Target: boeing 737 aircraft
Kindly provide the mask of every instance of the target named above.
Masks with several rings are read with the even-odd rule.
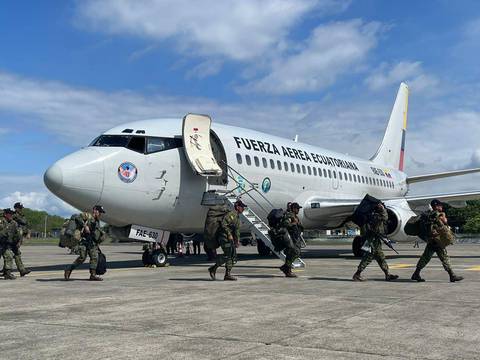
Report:
[[[45,172],[44,181],[50,191],[76,208],[86,211],[99,202],[107,210],[103,220],[126,235],[140,240],[157,241],[166,232],[185,233],[202,233],[208,205],[240,196],[250,207],[242,218],[244,225],[254,230],[261,243],[269,243],[265,229],[266,214],[273,208],[284,208],[287,202],[298,202],[302,207],[300,217],[306,229],[335,229],[342,225],[367,193],[384,201],[389,213],[389,237],[397,241],[414,241],[403,232],[405,224],[418,207],[427,205],[433,197],[459,206],[467,200],[480,198],[480,192],[408,196],[409,184],[477,172],[480,168],[409,177],[403,172],[409,88],[403,82],[399,88],[382,143],[371,159],[367,160],[331,151],[310,145],[243,128],[212,123],[207,115],[188,114],[183,119],[154,119],[129,123],[115,127],[94,139],[90,145],[56,162]],[[355,240],[353,249],[358,252],[360,244]]]

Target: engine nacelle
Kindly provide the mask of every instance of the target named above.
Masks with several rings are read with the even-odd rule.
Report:
[[[416,242],[419,238],[415,236],[410,236],[405,233],[404,228],[406,224],[410,218],[417,215],[416,213],[412,211],[408,203],[405,199],[399,199],[397,200],[389,200],[384,202],[387,209],[388,214],[389,218],[388,223],[388,232],[387,234],[390,239],[399,242]]]

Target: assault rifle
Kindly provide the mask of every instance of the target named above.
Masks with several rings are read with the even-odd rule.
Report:
[[[397,254],[399,254],[397,250],[393,247],[391,240],[386,237],[382,235],[378,234],[378,235],[384,244],[387,246]]]

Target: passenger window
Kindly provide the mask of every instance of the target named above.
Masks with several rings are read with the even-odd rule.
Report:
[[[307,168],[308,175],[311,175],[312,174],[311,169],[311,168],[309,165]]]
[[[336,171],[333,171],[333,177],[336,179],[337,178]]]
[[[346,182],[348,179],[347,173],[345,171],[344,174],[344,178]]]
[[[290,163],[291,172],[295,172],[295,168],[293,163]]]
[[[264,168],[267,168],[268,166],[268,164],[267,159],[263,158],[262,159],[262,163]]]
[[[328,170],[328,177],[331,178],[332,178],[331,170]]]
[[[256,156],[254,156],[254,162],[256,167],[259,167],[260,166],[260,162],[258,157]]]
[[[275,164],[274,160],[270,159],[270,167],[273,169],[275,169]]]
[[[282,170],[282,165],[281,161],[277,160],[277,168],[280,170]]]
[[[342,180],[343,180],[342,175],[342,174],[339,170],[339,179]]]
[[[250,166],[251,164],[251,160],[250,155],[247,155],[245,156],[246,164]]]
[[[237,162],[238,164],[242,164],[242,158],[241,154],[237,153],[236,156]]]
[[[302,173],[305,174],[306,174],[306,169],[305,165],[302,165]]]
[[[288,163],[286,162],[284,162],[284,167],[285,171],[288,171]]]
[[[148,137],[147,140],[147,154],[149,154],[157,152],[169,150],[175,148],[179,148],[183,146],[183,144],[182,139],[178,138],[170,138],[152,137]]]
[[[312,169],[313,171],[313,175],[316,176],[317,176],[317,168],[313,167]]]
[[[145,153],[145,137],[141,137],[135,136],[131,138],[127,146],[128,149],[141,153]]]
[[[323,169],[323,175],[326,179],[327,175],[326,169]]]
[[[318,168],[318,176],[322,177],[322,169]]]
[[[357,179],[355,174],[353,174],[353,181],[356,182],[357,182]]]
[[[352,183],[352,174],[349,173],[348,175],[350,183],[351,181]]]

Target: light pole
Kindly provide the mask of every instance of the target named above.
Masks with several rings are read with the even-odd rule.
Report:
[[[48,237],[47,236],[47,223],[48,213],[45,217],[44,228],[44,238]]]

